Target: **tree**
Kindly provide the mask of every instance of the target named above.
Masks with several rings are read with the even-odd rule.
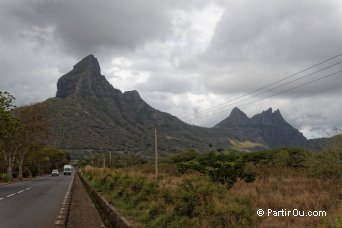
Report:
[[[20,120],[22,124],[22,129],[18,138],[17,137],[17,142],[20,146],[18,153],[18,163],[19,171],[18,178],[21,179],[23,178],[23,166],[24,160],[28,154],[34,147],[39,141],[39,138],[45,137],[46,134],[47,124],[43,114],[43,105],[34,105],[32,106],[22,107],[16,110],[15,114]]]
[[[20,144],[16,144],[15,140],[17,136],[21,130],[20,121],[12,116],[11,110],[15,108],[13,103],[15,99],[10,93],[6,92],[0,91],[0,153],[3,157],[5,161],[7,172],[9,179],[13,179],[12,169],[13,171],[13,165],[15,161],[17,152],[20,147]]]
[[[328,146],[321,151],[315,153],[313,152],[308,155],[306,159],[307,167],[309,172],[307,173],[311,176],[332,179],[342,179],[342,135],[338,135],[331,138]]]
[[[56,169],[61,168],[66,162],[67,164],[70,159],[68,152],[56,148],[50,147],[45,147],[38,145],[39,146],[34,146],[30,152],[25,159],[25,162],[29,169],[27,169],[31,172],[28,174],[34,176],[43,174],[44,173],[50,172],[52,169]]]

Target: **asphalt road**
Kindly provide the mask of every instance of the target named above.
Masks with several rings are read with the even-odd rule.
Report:
[[[0,186],[0,228],[44,228],[55,227],[55,221],[67,190],[72,179],[73,172],[71,176],[64,176],[62,172],[60,176],[44,176],[31,180]]]

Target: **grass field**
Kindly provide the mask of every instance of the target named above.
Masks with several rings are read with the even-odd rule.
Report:
[[[118,169],[109,169],[89,167],[83,168],[83,175],[93,187],[102,193],[114,207],[120,210],[123,215],[136,223],[140,227],[342,227],[342,221],[341,212],[342,184],[341,178],[331,178],[311,177],[308,173],[308,169],[301,167],[294,168],[276,163],[265,164],[261,163],[255,164],[248,162],[244,168],[251,170],[256,173],[255,181],[248,183],[239,179],[230,189],[224,184],[214,182],[206,175],[197,171],[189,171],[181,175],[177,170],[176,163],[168,161],[160,164],[160,176],[157,183],[155,180],[153,163]],[[256,213],[258,209],[279,211],[283,209],[288,211],[297,209],[306,213],[310,211],[325,211],[327,216],[310,217],[306,216],[265,216],[259,217]]]

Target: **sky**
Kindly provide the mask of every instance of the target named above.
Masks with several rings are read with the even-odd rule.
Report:
[[[127,0],[123,1],[113,0],[16,0],[0,0],[0,90],[5,90],[15,95],[17,105],[25,105],[42,101],[55,96],[57,80],[72,69],[73,65],[89,54],[94,54],[100,62],[102,73],[113,86],[122,91],[137,90],[145,101],[153,107],[176,116],[185,122],[201,126],[211,127],[228,116],[232,108],[237,106],[250,117],[271,107],[280,110],[284,118],[293,126],[297,128],[308,138],[329,137],[342,131],[342,63],[342,0],[299,0],[295,1],[279,0],[215,0],[211,1],[197,0]],[[305,71],[309,67],[333,57],[334,58]]]

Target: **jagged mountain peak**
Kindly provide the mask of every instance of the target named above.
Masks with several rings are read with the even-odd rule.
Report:
[[[300,132],[285,121],[280,112],[279,109],[273,112],[272,108],[267,109],[260,113],[255,115],[251,118],[248,118],[242,111],[237,108],[234,108],[229,117],[219,123],[214,127],[224,129],[229,133],[239,140],[248,140],[253,139],[258,141],[259,140],[264,143],[273,147],[275,146],[288,145],[294,146],[303,145],[306,143],[306,139]]]
[[[231,112],[228,118],[225,119],[216,125],[214,126],[219,128],[222,127],[224,128],[231,125],[237,126],[235,125],[244,125],[249,119],[246,114],[239,109],[240,108],[235,107]]]
[[[282,115],[279,109],[277,109],[277,110],[273,112],[273,116],[279,118],[283,119]]]
[[[274,113],[271,107],[269,109],[265,110],[261,113],[257,114],[250,119],[252,124],[270,125],[274,125],[283,124],[287,122],[283,119],[283,118],[278,108]]]
[[[231,112],[230,116],[228,118],[232,120],[236,121],[240,123],[244,122],[249,119],[245,113],[238,108],[236,106]]]
[[[73,95],[79,95],[85,97],[101,97],[115,95],[119,95],[122,91],[115,90],[101,73],[100,65],[97,59],[94,55],[90,54],[77,63],[70,72],[64,75],[58,80],[57,85],[57,90],[56,97],[60,98],[64,98]]]
[[[268,108],[268,109],[263,111],[262,113],[264,113],[268,114],[272,113],[273,109],[272,111],[272,107]]]
[[[233,115],[247,115],[237,107],[234,107],[232,110],[230,115],[232,116]]]
[[[74,70],[82,71],[83,70],[90,70],[98,74],[101,74],[101,71],[99,63],[96,57],[92,54],[89,55],[85,57],[80,61],[76,64],[74,66]]]

